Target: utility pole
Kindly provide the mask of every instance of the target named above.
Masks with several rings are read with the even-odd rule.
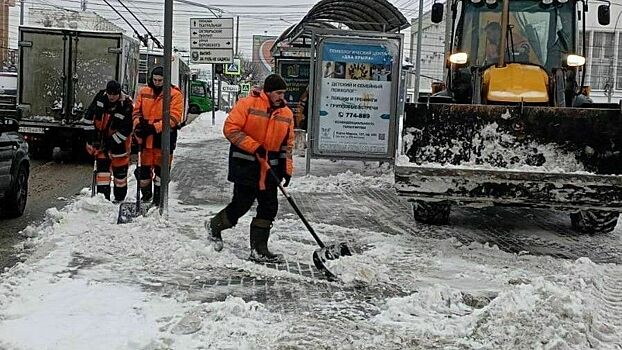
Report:
[[[238,57],[238,53],[239,35],[239,30],[240,18],[241,17],[237,16],[236,32],[235,50],[235,57]]]
[[[215,85],[216,65],[217,64],[212,64],[211,74],[212,82],[211,86],[212,104],[212,126],[216,125],[215,124],[215,114],[216,100]]]
[[[235,58],[239,58],[238,54],[239,34],[239,30],[240,18],[238,15],[236,18],[237,24],[236,24],[235,45]],[[234,80],[235,84],[239,86],[239,82],[240,76],[235,76]],[[234,103],[237,103],[237,101],[239,93],[235,93],[235,99]],[[238,68],[241,74],[241,70],[242,66],[238,67]],[[231,94],[229,94],[229,100],[231,103]],[[241,59],[240,62],[241,64]]]
[[[87,0],[81,0],[81,9],[83,12],[86,11],[87,7]]]
[[[171,89],[171,71],[172,49],[173,2],[174,0],[165,0],[164,13],[164,86],[163,91],[164,95],[163,106],[163,118],[162,147],[161,180],[161,185],[160,204],[159,208],[160,214],[166,218],[168,214],[168,191],[170,176],[170,132],[171,134],[170,119]]]
[[[24,4],[26,0],[21,0],[20,3],[20,26],[23,25],[24,25]]]
[[[417,36],[417,50],[415,62],[416,62],[415,82],[414,91],[414,102],[417,102],[419,98],[420,84],[421,62],[422,38],[423,11],[423,6],[424,0],[419,0],[419,7],[417,25],[418,23]]]

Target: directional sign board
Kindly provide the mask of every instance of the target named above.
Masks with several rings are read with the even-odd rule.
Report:
[[[212,64],[233,63],[233,18],[190,18],[190,57],[192,63],[207,64]]]

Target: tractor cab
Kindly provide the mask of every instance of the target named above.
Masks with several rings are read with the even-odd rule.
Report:
[[[450,68],[447,85],[456,103],[496,104],[527,104],[547,106],[576,106],[575,98],[578,87],[577,80],[579,67],[585,65],[585,59],[578,50],[577,28],[578,16],[585,16],[585,3],[572,0],[461,0],[453,2],[451,52],[447,61]]]

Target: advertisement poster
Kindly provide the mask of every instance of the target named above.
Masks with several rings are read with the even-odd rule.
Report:
[[[274,66],[274,59],[270,50],[275,41],[277,37],[273,36],[253,35],[253,63],[257,66],[258,70],[258,76],[254,77],[259,81],[263,81],[272,71]]]
[[[287,84],[287,90],[285,94],[285,98],[289,106],[294,112],[296,114],[301,95],[305,92],[309,84],[310,78],[310,63],[308,60],[304,61],[298,60],[280,60],[278,64],[279,68],[278,72],[283,77]]]
[[[324,42],[321,54],[320,90],[319,105],[319,117],[317,149],[321,152],[348,152],[368,154],[381,154],[389,152],[389,134],[391,122],[392,95],[392,74],[394,62],[394,55],[384,44],[354,44],[342,42]]]

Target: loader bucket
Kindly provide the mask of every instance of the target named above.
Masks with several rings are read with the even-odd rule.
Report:
[[[406,105],[406,115],[402,132],[404,156],[396,164],[396,189],[402,195],[420,199],[461,203],[548,207],[563,209],[591,209],[622,211],[622,168],[622,126],[619,109],[611,105],[598,108],[570,108],[550,107],[418,103]]]

